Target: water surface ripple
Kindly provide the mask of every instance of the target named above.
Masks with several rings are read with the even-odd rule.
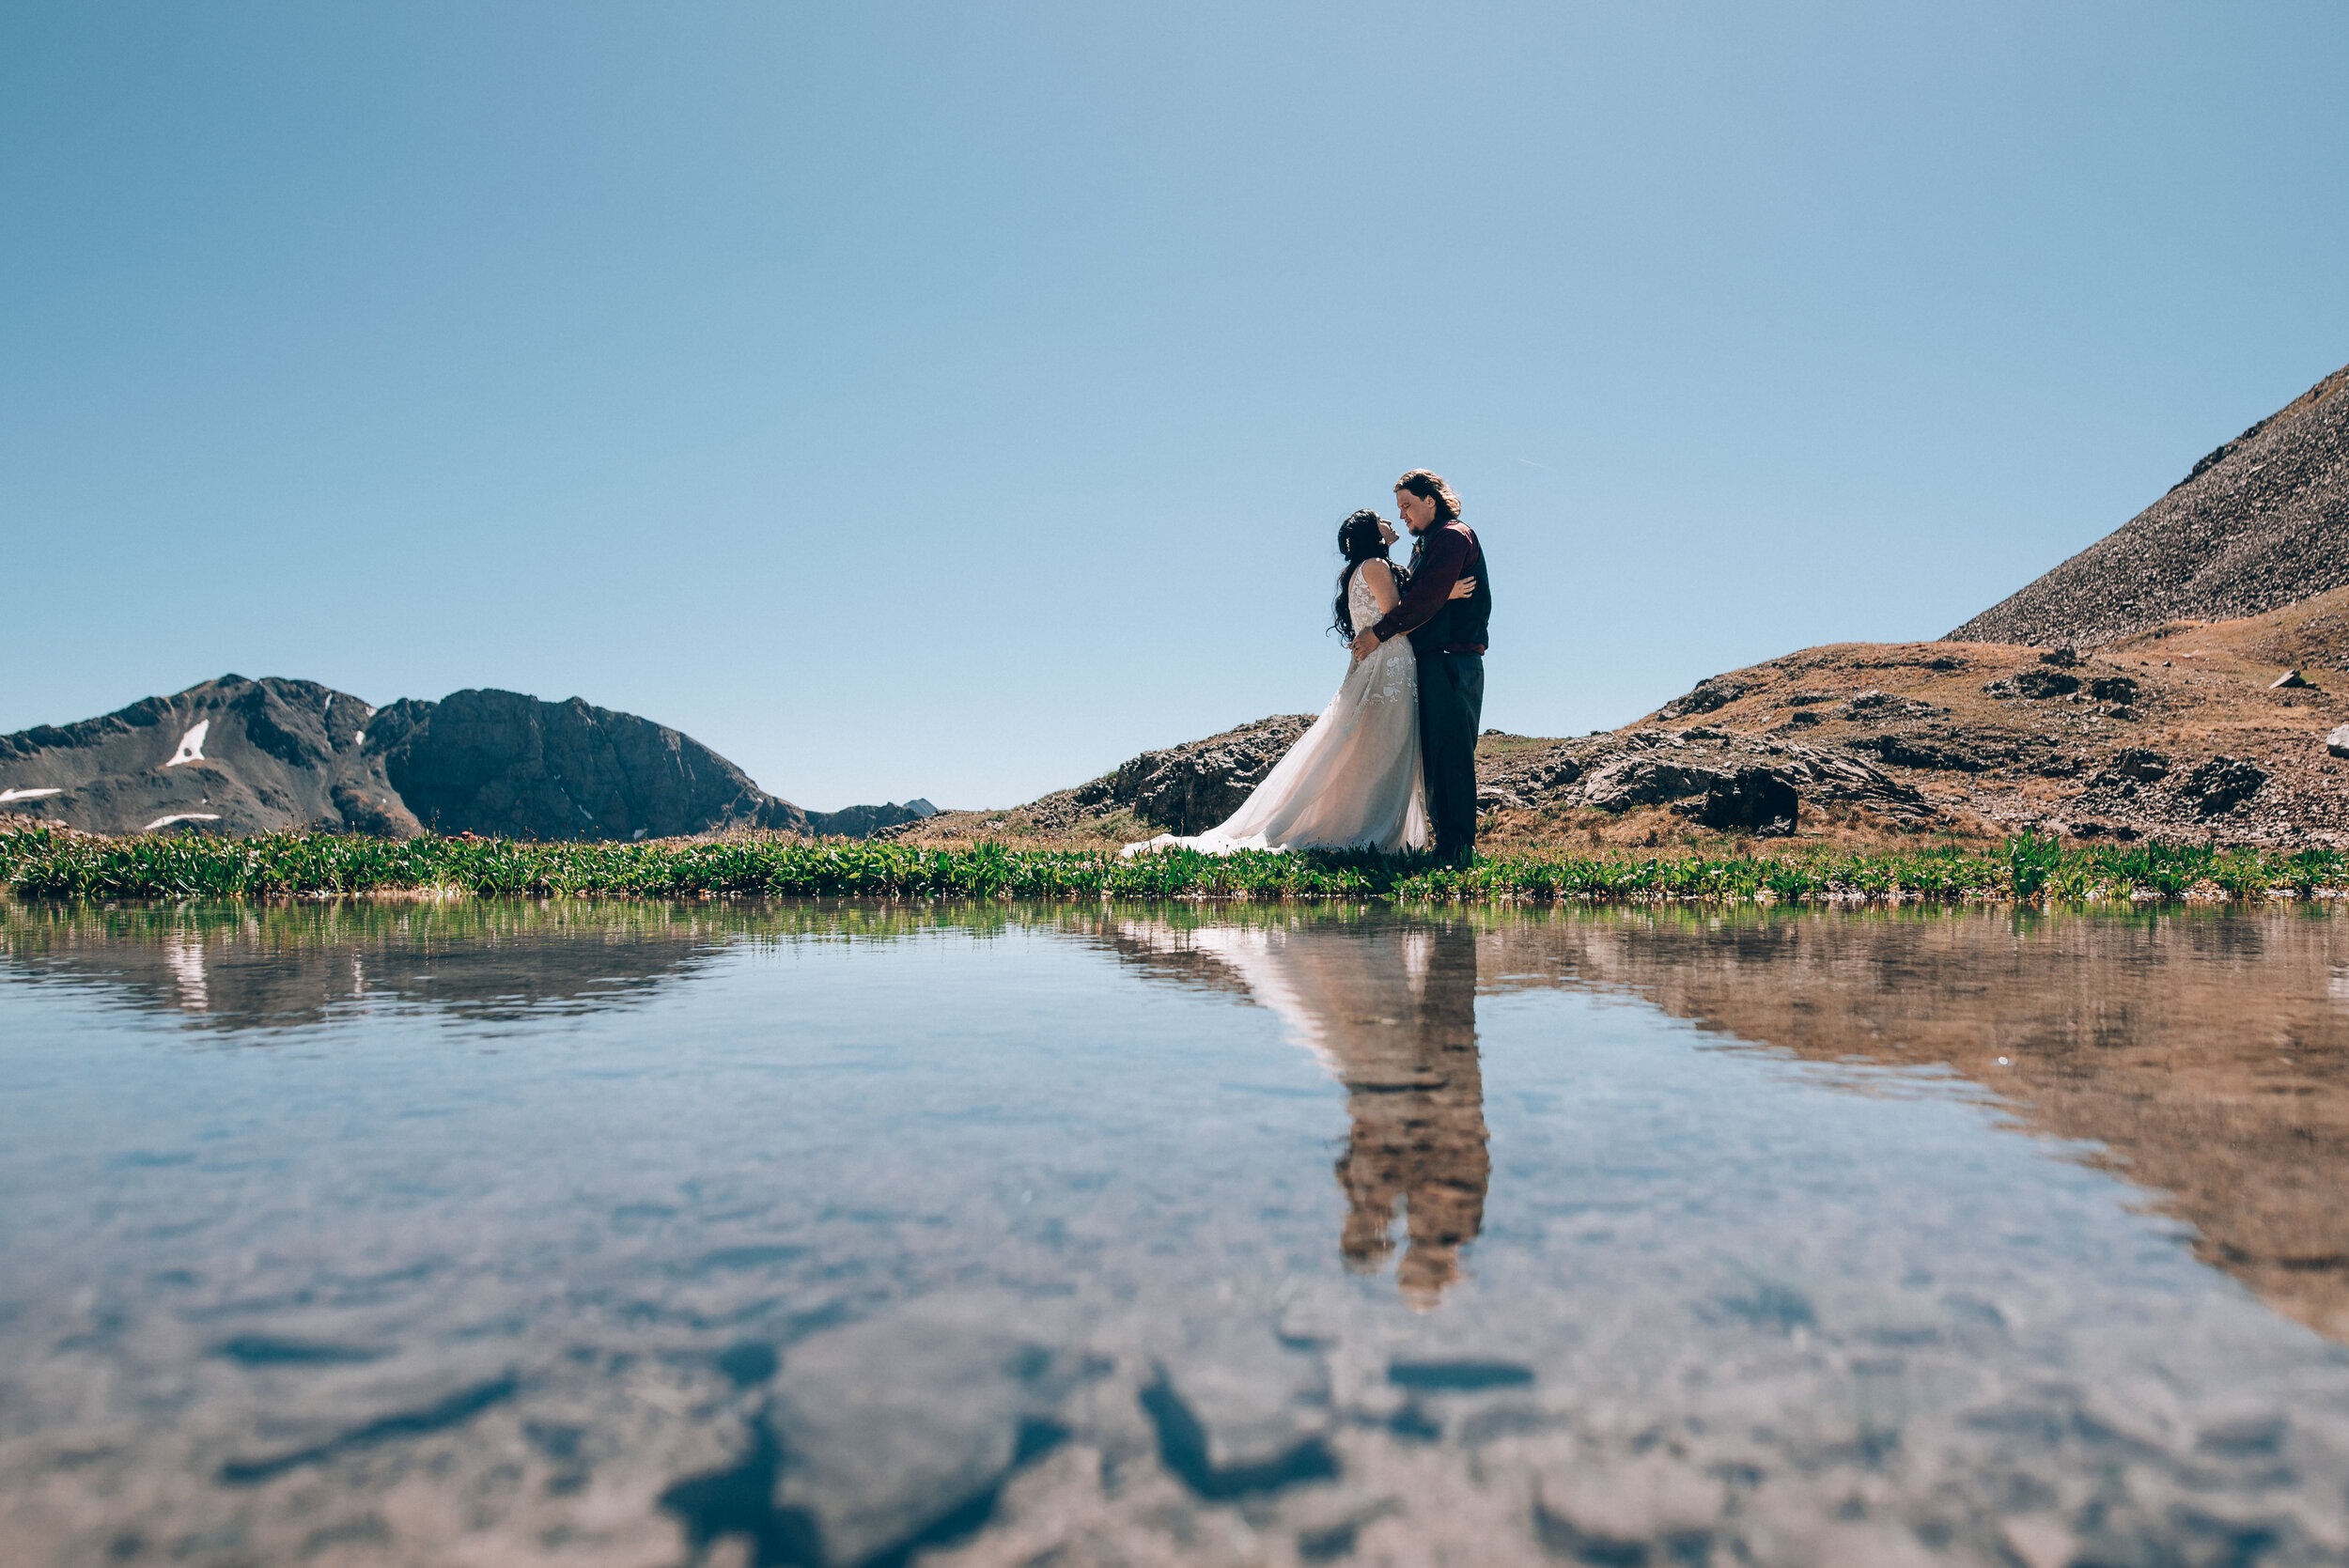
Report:
[[[552,903],[0,910],[0,1538],[24,1564],[897,1564],[1415,1563],[2123,1565],[2349,1562],[2349,925],[2319,913],[1498,911],[1431,919],[1381,911]]]

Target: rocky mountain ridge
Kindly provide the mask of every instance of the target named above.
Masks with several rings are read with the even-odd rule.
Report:
[[[242,834],[311,825],[399,838],[431,830],[543,840],[644,839],[743,828],[857,836],[927,815],[927,801],[814,814],[760,789],[733,763],[673,728],[572,698],[560,704],[499,690],[463,690],[437,702],[402,699],[381,708],[312,681],[229,675],[167,697],[149,697],[101,718],[0,736],[0,809],[108,835],[177,830]]]
[[[2091,648],[2183,619],[2232,620],[2264,613],[2349,584],[2349,367],[2344,367],[2199,460],[2186,478],[2130,521],[1950,633],[1945,641]]]

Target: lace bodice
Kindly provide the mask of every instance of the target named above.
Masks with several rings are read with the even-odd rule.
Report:
[[[1415,660],[1408,639],[1400,636],[1389,639],[1365,659],[1355,663],[1348,672],[1347,686],[1357,689],[1361,701],[1407,705],[1416,711]],[[1348,603],[1352,625],[1358,634],[1376,625],[1383,615],[1359,567],[1348,584]]]
[[[1358,635],[1377,623],[1383,615],[1365,580],[1361,568],[1358,567],[1348,582],[1348,610],[1354,632]]]

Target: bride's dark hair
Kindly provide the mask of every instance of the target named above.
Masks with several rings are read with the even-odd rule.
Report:
[[[1350,641],[1356,634],[1351,620],[1348,591],[1353,574],[1361,563],[1372,559],[1387,561],[1389,546],[1381,535],[1379,515],[1364,508],[1352,513],[1340,523],[1337,537],[1339,551],[1346,563],[1338,578],[1333,609],[1333,627],[1340,636]]]

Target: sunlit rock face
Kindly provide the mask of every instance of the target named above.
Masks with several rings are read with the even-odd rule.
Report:
[[[386,780],[381,750],[366,743],[373,709],[358,698],[310,681],[229,675],[170,696],[147,698],[112,714],[64,726],[41,726],[0,737],[0,809],[44,817],[90,831],[118,834],[167,829],[248,833],[315,823],[396,836],[412,835],[418,826]]]
[[[437,830],[544,840],[664,837],[731,826],[805,831],[808,815],[793,803],[764,793],[734,764],[677,731],[639,717],[594,706],[576,697],[560,704],[495,690],[468,690],[433,703],[404,699],[386,707],[371,741],[384,753],[389,780],[417,818]]]

